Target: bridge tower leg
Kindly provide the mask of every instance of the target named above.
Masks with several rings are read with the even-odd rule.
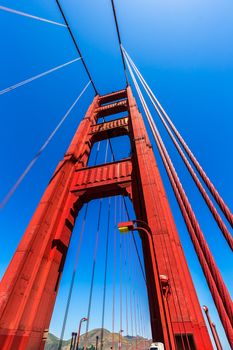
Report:
[[[44,350],[44,335],[49,326],[69,244],[76,217],[83,204],[93,199],[121,194],[131,196],[137,218],[148,223],[152,231],[154,246],[158,262],[159,276],[153,264],[147,239],[141,234],[143,248],[149,301],[153,341],[163,341],[167,350],[200,350],[211,350],[212,347],[195,290],[187,265],[159,172],[143,121],[129,86],[128,88],[111,94],[95,97],[79,127],[63,160],[59,163],[0,284],[0,350]],[[88,167],[88,160],[93,143],[108,138],[116,137],[122,135],[128,135],[131,141],[132,157],[120,161]],[[99,124],[97,119],[116,114],[124,111],[127,116]]]

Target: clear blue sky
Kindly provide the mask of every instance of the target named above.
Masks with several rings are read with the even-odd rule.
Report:
[[[124,1],[116,0],[116,4],[123,43],[194,152],[197,156],[223,197],[231,208],[233,203],[232,175],[233,83],[233,4],[231,0],[176,0],[166,0]],[[3,197],[73,102],[87,81],[85,73],[79,61],[72,65],[28,85],[0,97],[0,144],[0,185],[0,196]],[[78,56],[65,28],[0,11],[1,48],[0,63],[0,90]],[[125,84],[115,29],[109,0],[96,1],[86,0],[61,0],[70,23],[100,94],[124,88]],[[76,128],[94,94],[90,87],[87,92],[32,170],[0,215],[1,239],[0,258],[0,273],[3,274],[58,161],[62,158]],[[232,292],[232,260],[229,249],[190,180],[171,146],[170,151],[212,251],[227,284]],[[209,306],[212,317],[220,332],[225,349],[229,349],[208,290],[161,163],[158,158],[170,202],[201,303]],[[1,0],[0,5],[9,7],[60,22],[62,18],[53,0]],[[59,301],[66,297],[75,250],[75,243],[78,239],[80,220],[77,224],[62,283]],[[80,302],[74,312],[78,320],[84,311],[79,309],[87,294],[89,278],[87,274],[79,288],[77,283],[76,296]],[[59,335],[61,321],[60,307],[57,303],[51,326],[52,331]],[[97,316],[91,322],[91,327],[101,326]],[[102,275],[100,270],[96,276],[97,286],[102,283]],[[68,337],[75,324],[70,320],[66,336]],[[79,266],[79,272],[85,266],[83,261]],[[98,287],[94,295],[98,298]],[[97,315],[99,310],[94,302]],[[111,327],[109,319],[106,326]],[[138,284],[142,283],[139,277]],[[94,226],[89,229],[94,231]]]

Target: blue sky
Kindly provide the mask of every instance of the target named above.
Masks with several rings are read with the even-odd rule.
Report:
[[[228,205],[232,208],[233,191],[232,186],[232,174],[233,78],[233,3],[229,0],[189,0],[165,0],[126,1],[115,0],[117,9],[123,44],[142,72],[161,102],[204,167]],[[28,85],[4,95],[0,96],[1,117],[0,122],[0,161],[2,166],[0,176],[0,194],[2,198],[38,150],[47,137],[78,95],[88,80],[80,61],[72,65]],[[0,65],[0,90],[20,81],[77,57],[75,49],[65,28],[0,11],[1,46]],[[98,89],[101,94],[123,88],[125,83],[110,3],[108,0],[97,1],[85,0],[63,0],[62,3],[81,50]],[[0,273],[3,274],[58,161],[62,158],[76,128],[93,96],[93,90],[89,87],[87,92],[15,194],[0,214],[0,224],[2,235],[2,244],[0,250]],[[175,152],[161,128],[173,159],[211,249],[228,286],[232,290],[232,261],[229,249],[191,182]],[[157,157],[173,212],[201,303],[209,306],[213,320],[217,325],[223,340],[224,349],[229,349],[225,339],[213,304],[162,165],[160,159]],[[19,2],[15,0],[1,0],[0,5],[9,7],[60,22],[62,19],[54,1],[46,0],[23,0]],[[59,297],[61,301],[65,297],[69,283],[71,263],[75,253],[75,243],[79,236],[79,217],[68,259]],[[58,335],[61,322],[59,314],[60,310],[57,302],[51,328]],[[96,327],[99,323],[98,316],[90,325]],[[68,337],[73,326],[70,322],[66,335]],[[101,271],[97,275],[97,286],[101,279]],[[78,310],[77,319],[84,311]],[[82,262],[78,268],[82,271]]]

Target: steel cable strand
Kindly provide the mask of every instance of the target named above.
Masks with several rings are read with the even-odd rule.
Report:
[[[134,235],[132,234],[134,245],[137,255],[141,269],[142,274],[145,282],[146,284],[146,279],[144,269],[143,271],[143,267],[140,256],[139,255],[138,248],[135,239]],[[112,156],[114,163],[116,160],[113,149],[112,144],[110,139],[108,139],[109,143],[109,146]],[[126,202],[125,198],[123,195],[123,200],[125,208],[127,215],[129,221],[130,219],[130,217]],[[106,124],[106,120],[104,116],[103,115],[103,120]]]
[[[119,260],[120,266],[120,324],[119,341],[119,350],[123,349],[122,348],[122,309],[123,305],[122,298],[122,262],[123,264],[122,257],[122,235],[120,235],[120,250],[119,255],[120,262]],[[120,199],[121,197],[120,215],[120,222],[122,222],[123,218],[123,207],[122,203],[123,201],[121,196]]]
[[[92,81],[89,81],[79,95],[71,106],[63,117],[49,136],[40,149],[28,165],[12,187],[4,198],[0,204],[0,209],[2,209],[6,204],[12,196],[23,180],[29,172],[40,156],[49,143],[55,135],[69,115],[77,103],[88,87],[91,82]]]
[[[196,234],[185,207],[174,179],[168,165],[165,157],[162,152],[161,156],[165,165],[166,170],[173,189],[179,205],[187,227],[196,252],[199,260],[208,285],[223,325],[228,339],[232,345],[232,340],[233,332],[231,324],[229,318],[227,314],[217,287],[205,258],[199,242],[196,236]],[[160,149],[161,153],[162,151],[161,147]]]
[[[140,307],[141,321],[143,333],[144,341],[144,349],[146,350],[146,346],[147,342],[145,326],[144,315],[142,310],[143,308],[142,309],[142,305],[140,302]]]
[[[158,147],[170,180],[183,216],[187,226],[188,230],[199,260],[201,264],[204,273],[214,301],[227,336],[228,339],[231,345],[232,344],[233,338],[233,332],[231,323],[222,300],[221,295],[216,287],[216,283],[212,275],[209,265],[203,252],[203,250],[197,237],[196,232],[191,221],[184,204],[180,193],[177,188],[177,185],[175,181],[162,148],[158,142]]]
[[[132,234],[134,244],[137,255],[141,269],[142,274],[146,284],[146,279],[144,270],[143,269],[143,265],[141,261],[141,259],[139,255],[138,248],[135,239],[134,235]],[[114,163],[116,160],[113,149],[112,144],[110,139],[108,139],[109,141],[109,146],[112,156]],[[130,219],[130,217],[126,202],[125,198],[123,195],[123,200],[125,208],[127,215],[129,221]],[[103,119],[105,123],[106,121],[105,117],[104,116]]]
[[[70,26],[68,22],[65,14],[59,0],[55,0],[62,17],[67,27],[68,31],[70,35],[74,45],[78,53],[81,58],[84,68],[91,82],[93,88],[96,94],[98,93],[87,66],[84,59],[82,55],[79,47]]]
[[[140,331],[140,338],[143,338],[143,330],[142,328],[141,317],[139,303],[139,295],[137,298],[137,302],[138,316],[138,320]],[[142,345],[143,347],[143,339],[140,340],[141,345],[140,347],[140,349]]]
[[[142,334],[141,329],[140,319],[139,312],[138,297],[136,297],[136,303],[137,319],[138,328],[139,338],[139,349],[140,347],[140,342],[141,344],[140,338]]]
[[[148,90],[165,118],[172,129],[185,150],[193,164],[197,170],[204,182],[222,211],[228,221],[231,225],[233,228],[233,216],[231,212],[211,181],[207,175],[190,149],[170,118],[165,111],[157,99],[141,74],[137,68],[136,68],[141,78],[144,82],[146,85]],[[124,52],[129,56],[125,49],[124,48]]]
[[[99,201],[99,209],[97,226],[96,237],[94,252],[93,261],[90,290],[89,296],[88,309],[87,315],[86,332],[84,340],[84,350],[86,350],[87,346],[88,336],[90,317],[92,301],[92,297],[94,284],[95,270],[96,266],[96,262],[98,247],[99,239],[100,227],[102,208],[102,203],[103,199],[102,197]],[[106,143],[105,158],[104,163],[106,164],[108,156],[108,149],[109,141],[108,139]],[[98,147],[98,151],[99,153],[99,149],[100,141]],[[95,160],[96,163],[97,161],[97,156]]]
[[[144,350],[146,350],[146,339],[145,326],[143,320],[142,309],[142,305],[139,301],[140,314],[140,318],[141,324],[142,334],[144,339],[143,344],[144,342]]]
[[[68,296],[63,322],[62,329],[58,346],[58,350],[61,350],[62,346],[63,339],[69,311],[70,303],[73,291],[74,282],[78,264],[78,260],[81,248],[83,238],[83,234],[85,229],[87,215],[89,203],[87,203],[86,206],[83,220],[82,225],[78,247],[75,262],[69,291]],[[94,165],[96,165],[100,149],[100,142],[98,142],[97,148],[96,152]]]
[[[124,240],[124,265],[125,283],[125,309],[126,311],[125,316],[126,332],[126,336],[128,336],[128,292],[127,281],[128,283],[127,276],[127,270],[128,252],[127,246],[128,240],[128,235]],[[129,346],[128,340],[126,337],[126,350],[128,350]]]
[[[118,22],[117,18],[115,5],[114,0],[111,0],[111,2],[114,18],[117,34],[120,51],[123,65],[126,82],[126,83],[128,87],[128,78],[127,74],[125,61],[123,52],[122,47],[121,39]],[[138,257],[140,264],[142,272],[145,282],[146,282],[145,274],[143,268],[142,269],[142,264],[140,258],[138,254],[138,251],[135,240],[133,237],[135,247],[137,252]],[[129,215],[125,201],[125,199],[123,196],[124,200],[124,204],[126,208],[128,217],[129,219]],[[111,144],[110,142],[110,146],[112,150]]]
[[[114,206],[114,230],[113,249],[113,281],[112,300],[112,350],[115,350],[115,336],[114,332],[115,324],[115,297],[116,279],[116,237],[117,227],[116,210],[117,202],[117,198],[115,195]]]
[[[148,95],[150,99],[156,110],[156,111],[160,118],[167,131],[173,142],[181,157],[190,173],[200,192],[202,196],[210,210],[214,218],[223,234],[231,249],[233,250],[233,239],[231,235],[221,217],[217,211],[213,203],[202,185],[198,177],[191,166],[191,165],[188,160],[175,138],[157,106],[149,93],[147,86],[145,84],[136,70],[136,67],[131,59],[127,56],[133,66],[135,71],[137,75]]]
[[[145,109],[146,116],[147,114],[148,121],[152,129],[152,131],[159,149],[161,154],[161,152],[161,151],[165,152],[160,155],[164,154],[163,155],[162,159],[165,157],[166,151],[166,148],[164,151],[165,146],[163,147],[162,148],[160,140],[157,135],[158,133],[156,126],[153,124],[153,120],[151,116],[147,106],[144,101],[145,106],[143,107],[147,107]],[[167,159],[167,157],[165,158],[168,162],[170,166],[171,164],[173,169],[174,168],[169,157],[169,155]],[[181,184],[180,183],[179,189],[182,189],[181,194],[185,194]],[[228,307],[227,311],[224,307],[224,312],[226,313],[231,310],[231,306],[230,309]],[[225,286],[224,283],[223,284],[223,289],[225,287],[225,291],[228,293]],[[207,264],[209,266],[210,272],[211,270],[212,265]],[[175,176],[175,178],[177,181],[178,177],[175,171],[176,178]],[[225,322],[225,324],[226,330],[227,333],[227,326]],[[221,297],[221,292],[217,295]],[[215,295],[212,294],[212,295],[215,300]],[[222,313],[220,309],[218,314]],[[213,279],[215,284],[216,284],[216,282],[213,277]],[[224,318],[223,317],[222,322],[224,322]],[[208,262],[208,259],[207,261],[205,257],[205,261]],[[194,229],[195,235],[196,233],[196,231]],[[219,276],[221,280],[221,276],[219,273],[220,276]],[[196,226],[194,225],[194,228],[198,226]],[[205,244],[205,239],[204,242]],[[203,248],[202,251],[203,253]]]
[[[215,282],[218,289],[227,313],[232,324],[232,304],[230,296],[220,273],[217,267],[214,259],[205,240],[204,236],[196,219],[195,215],[193,211],[183,188],[173,165],[164,145],[160,135],[154,123],[153,119],[147,106],[144,99],[143,103],[145,111],[147,117],[157,144],[162,149],[172,172],[180,190],[183,201],[187,212],[189,216],[196,234],[199,241],[209,267],[212,274]],[[141,97],[142,95],[140,91]]]
[[[129,298],[130,317],[131,331],[132,338],[134,334],[133,312],[132,299],[132,282],[133,284],[132,277],[132,271],[133,267],[132,260],[132,251],[133,250],[129,249],[129,269],[128,269],[130,285]],[[132,241],[131,239],[129,242],[129,247],[132,247]],[[130,235],[130,237],[132,240],[132,235]]]
[[[233,329],[219,293],[206,260],[197,238],[191,222],[188,215],[180,195],[177,187],[170,171],[168,167],[166,170],[168,174],[170,180],[176,197],[186,224],[197,255],[199,261],[203,272],[206,278],[207,283],[212,295],[217,310],[225,331],[226,335],[231,346],[233,346]],[[163,162],[166,162],[165,157]]]
[[[93,261],[91,278],[91,282],[89,296],[88,309],[87,316],[86,329],[84,341],[84,350],[88,349],[87,348],[87,346],[89,327],[90,317],[92,302],[93,291],[96,263],[97,254],[99,238],[100,226],[101,215],[102,209],[102,197],[99,202],[98,222],[97,225],[96,238],[94,252]]]
[[[51,73],[69,65],[77,61],[81,60],[81,56],[77,58],[60,65],[46,71],[29,78],[24,80],[20,82],[10,86],[4,89],[0,90],[0,95],[2,95],[11,91],[17,88],[27,84],[31,82],[47,75]]]
[[[119,28],[116,12],[115,3],[114,5],[114,0],[111,0],[112,9],[114,18],[114,20],[116,28],[118,40],[121,56],[123,65],[124,73],[126,81],[127,87],[128,85],[128,80],[126,68],[124,57],[122,49],[121,38]]]
[[[101,334],[100,339],[101,349],[103,349],[104,328],[105,314],[106,296],[106,288],[107,278],[108,262],[109,244],[110,225],[110,218],[111,202],[111,198],[109,198],[108,205],[108,213],[107,218],[108,216],[107,223],[107,237],[106,242],[105,251],[104,278],[104,285],[103,300],[102,315]]]
[[[137,329],[137,321],[136,316],[137,318],[136,313],[136,307],[135,294],[135,290],[133,290],[133,296],[134,312],[134,319],[135,329],[136,341],[135,339],[136,343],[136,350],[138,350],[138,336],[137,332],[138,334]]]
[[[128,61],[127,56],[126,58],[126,62],[130,72],[132,80],[133,80],[136,90],[138,94],[146,115],[149,111],[141,92],[131,68]],[[185,326],[183,316],[181,316],[182,318],[182,322],[184,330],[184,331],[183,335],[181,331],[180,330],[182,345],[183,349],[185,350],[185,346],[184,342],[183,337],[185,337],[189,348],[190,350],[190,345]],[[171,270],[171,265],[169,257],[169,255],[168,254],[168,259],[170,271],[174,284],[175,288],[175,292],[178,300],[177,291],[174,278],[172,268]],[[177,309],[175,304],[174,302],[174,307],[176,314],[177,318],[178,316]],[[152,127],[152,125],[150,119],[148,121],[150,125],[151,129]],[[147,168],[147,163],[145,159],[144,161],[146,168]],[[164,239],[164,244],[167,251],[167,246]],[[181,307],[179,301],[178,304],[181,312]],[[169,316],[170,314],[170,309],[168,305]],[[150,176],[150,175],[147,169],[148,174],[149,178]],[[161,240],[161,244],[163,248],[163,244]],[[180,324],[179,326],[179,331],[180,329]],[[165,264],[167,265],[167,261]],[[173,326],[172,324],[172,328],[173,330]],[[155,200],[154,197],[153,200]]]
[[[81,229],[76,256],[74,266],[71,280],[70,287],[66,304],[65,312],[63,321],[61,333],[59,342],[58,346],[58,350],[61,350],[64,336],[65,329],[66,327],[67,319],[69,311],[70,303],[73,291],[74,283],[76,275],[79,257],[83,239],[83,235],[85,228],[87,215],[88,209],[88,202],[85,208],[84,216]]]
[[[205,257],[207,263],[209,267],[216,285],[217,289],[218,289],[224,305],[227,313],[229,317],[231,324],[233,323],[233,315],[231,298],[220,273],[214,259],[206,242],[203,234],[198,223],[187,197],[180,182],[177,174],[163,143],[161,138],[157,132],[158,142],[163,150],[168,163],[172,173],[175,179],[176,179],[177,185],[180,189],[181,196],[186,210],[191,222],[200,245]],[[152,129],[156,133],[155,126],[152,119]]]
[[[167,246],[165,240],[160,238],[161,248],[162,246],[163,257],[165,260],[164,259],[164,263],[167,267],[167,261],[164,255],[165,253],[164,254],[165,249],[167,252]],[[184,344],[183,337],[186,336],[187,338],[187,335],[184,324],[184,320],[182,316],[182,321],[184,329],[184,331],[183,335],[181,331],[180,331],[182,343],[183,349],[185,350],[185,346]],[[168,260],[169,265],[171,272],[172,277],[174,280],[173,276],[173,273],[171,269],[170,260],[169,258]],[[147,161],[144,159],[145,168],[147,169],[147,174],[148,172],[147,165]],[[175,312],[177,316],[177,308],[173,300]],[[162,301],[165,308],[165,302],[163,298]],[[167,315],[166,313],[166,322],[168,325]],[[178,324],[179,330],[180,328],[180,324]],[[171,326],[173,330],[173,323]],[[150,174],[148,174],[148,175],[150,179]],[[154,201],[154,197],[152,193],[152,195]],[[176,289],[175,287],[175,292],[177,293]],[[178,304],[180,308],[180,303],[178,303]],[[187,341],[189,342],[188,339]],[[170,340],[169,341],[170,343]]]
[[[66,25],[55,21],[46,19],[41,17],[30,14],[17,10],[9,8],[4,6],[0,6],[0,10],[7,12],[8,12],[19,15],[21,16],[30,18],[44,22],[45,22],[59,26],[64,27],[66,27]]]

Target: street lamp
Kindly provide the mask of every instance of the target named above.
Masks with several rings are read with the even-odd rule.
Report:
[[[121,350],[122,346],[122,333],[125,331],[121,329],[119,332],[119,338],[118,345],[118,349]]]
[[[89,319],[85,317],[81,318],[81,319],[79,323],[79,325],[77,337],[77,344],[76,341],[75,340],[74,345],[73,349],[75,350],[78,350],[80,338],[81,329],[82,323],[87,321]],[[76,343],[76,347],[75,344],[75,342]]]
[[[217,350],[223,350],[220,340],[220,339],[217,332],[215,324],[213,323],[210,317],[208,307],[204,305],[203,308],[204,311],[208,322],[214,339],[216,346]]]
[[[70,346],[70,350],[73,350],[74,348],[77,336],[77,333],[76,332],[72,332],[72,334]]]
[[[98,350],[98,346],[99,336],[97,334],[96,339],[96,350]]]
[[[167,276],[159,274],[158,264],[157,262],[154,244],[153,241],[152,231],[147,223],[141,220],[133,220],[131,221],[118,223],[119,232],[123,234],[132,231],[138,231],[142,232],[146,234],[149,247],[150,255],[151,257],[152,269],[154,273],[154,279],[156,292],[157,296],[157,300],[160,312],[160,316],[161,326],[165,344],[168,348],[169,345],[171,349],[176,349],[175,341],[173,332],[171,322],[165,301],[162,294],[166,297],[166,294],[163,293],[165,279],[166,279],[166,290],[168,290],[168,280]]]

